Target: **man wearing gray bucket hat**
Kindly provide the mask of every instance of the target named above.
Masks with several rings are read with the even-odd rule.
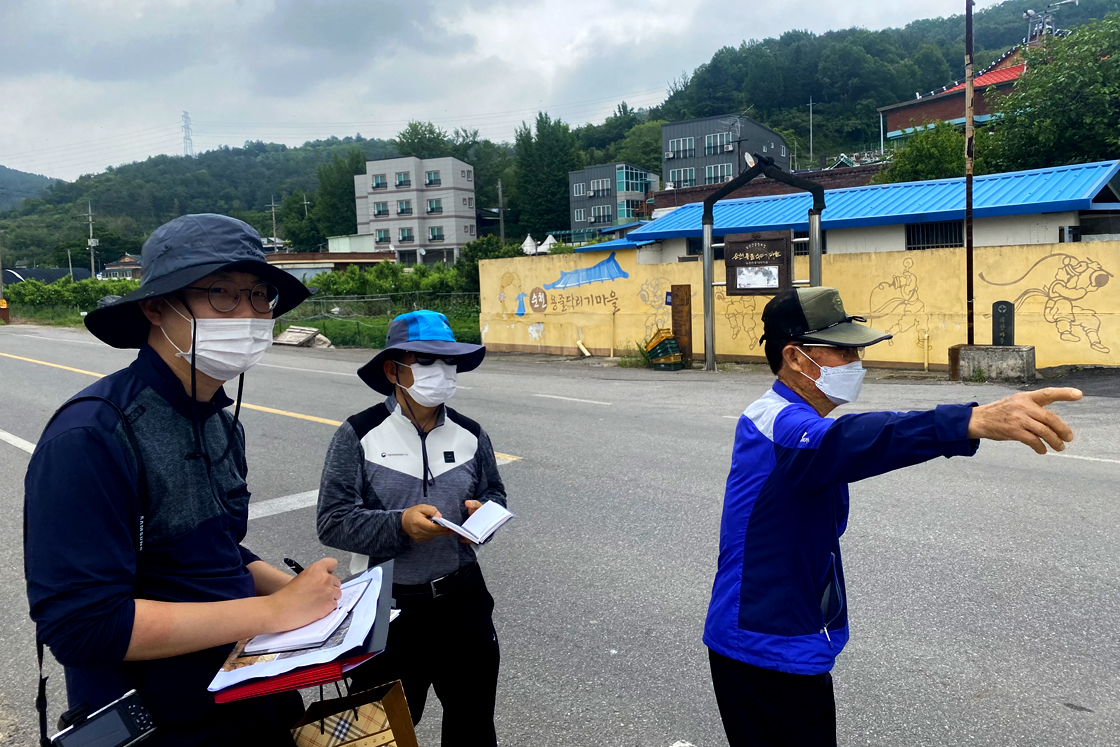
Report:
[[[987,405],[943,405],[925,412],[869,412],[826,418],[837,406],[857,400],[864,374],[860,360],[864,348],[892,337],[858,323],[867,320],[847,315],[837,290],[826,286],[781,291],[763,310],[765,355],[777,380],[767,393],[746,408],[738,421],[721,522],[719,560],[704,632],[718,707],[731,747],[785,745],[820,747],[836,745],[836,717],[830,669],[848,639],[848,612],[839,538],[846,529],[849,503],[848,484],[939,457],[971,456],[982,439],[1020,441],[1044,454],[1048,445],[1059,452],[1074,435],[1068,426],[1044,406],[1082,397],[1077,389],[1045,389],[1017,394]]]
[[[298,693],[217,705],[206,688],[236,641],[261,633],[287,631],[318,619],[333,610],[340,592],[333,559],[323,559],[295,578],[265,563],[241,544],[246,534],[249,499],[244,432],[221,385],[257,364],[272,343],[273,317],[301,303],[310,293],[299,281],[266,263],[259,235],[248,224],[222,215],[185,215],[156,229],[142,248],[143,278],[139,290],[118,299],[107,299],[86,317],[87,328],[109,346],[140,349],[133,364],[99,380],[63,405],[45,428],[29,465],[25,486],[25,576],[39,646],[46,644],[65,668],[69,705],[96,710],[135,688],[152,715],[157,730],[148,743],[155,745],[292,744],[288,727],[303,714]]]
[[[347,420],[338,430],[328,450],[319,493],[318,534],[324,545],[354,552],[353,572],[394,557],[393,593],[402,614],[391,626],[385,653],[354,671],[354,687],[362,689],[401,679],[414,721],[420,722],[429,688],[434,687],[443,707],[442,742],[445,747],[495,746],[494,716],[499,660],[498,643],[492,620],[494,600],[486,588],[473,546],[431,520],[441,516],[459,525],[489,500],[506,507],[506,495],[489,437],[479,425],[444,404],[455,393],[457,373],[475,369],[486,355],[483,346],[456,342],[445,316],[431,311],[416,311],[396,317],[389,328],[385,349],[357,372],[364,382],[387,399]]]

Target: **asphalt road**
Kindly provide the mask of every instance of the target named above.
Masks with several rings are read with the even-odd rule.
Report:
[[[496,356],[466,376],[453,405],[488,428],[497,450],[521,458],[501,467],[517,518],[483,551],[481,563],[497,603],[495,618],[503,655],[498,708],[498,736],[503,745],[617,745],[714,747],[726,744],[711,690],[701,632],[716,560],[720,509],[736,417],[771,381],[763,373],[661,373]],[[1018,444],[985,444],[974,459],[939,460],[852,486],[851,517],[844,544],[853,640],[834,669],[842,745],[1120,745],[1120,503],[1116,486],[1120,480],[1120,390],[1106,377],[1083,402],[1057,408],[1078,431],[1068,456],[1037,456]],[[245,402],[290,414],[243,409],[255,511],[300,504],[263,502],[315,490],[325,449],[336,422],[376,401],[353,373],[368,352],[276,349],[247,379]],[[104,346],[83,332],[18,326],[0,328],[0,431],[34,443],[52,410],[94,378],[22,358],[103,374],[128,364],[133,354]],[[32,627],[26,613],[21,554],[22,479],[29,455],[0,438],[0,578],[0,743],[33,743],[35,682]],[[950,401],[991,401],[1013,390],[998,386],[879,380],[867,384],[857,409],[919,409]],[[302,507],[253,519],[246,544],[270,561],[326,555],[314,534],[314,508]],[[433,694],[419,731],[424,745],[438,745],[438,708]],[[52,661],[52,721],[62,703],[60,670]]]

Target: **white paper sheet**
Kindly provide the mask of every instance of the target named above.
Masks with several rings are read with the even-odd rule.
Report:
[[[259,635],[250,640],[244,650],[244,654],[276,653],[318,646],[329,639],[330,635],[341,625],[347,615],[357,603],[368,586],[368,581],[356,584],[349,584],[342,589],[342,594],[335,610],[319,620],[297,629],[281,633]]]
[[[258,662],[227,672],[220,669],[208,687],[209,692],[216,692],[251,679],[276,676],[303,667],[330,662],[338,658],[342,653],[361,646],[375,622],[382,582],[382,571],[380,567],[374,567],[345,583],[344,588],[367,582],[368,586],[354,610],[342,641],[331,644],[330,640],[320,648],[302,651],[257,655]]]

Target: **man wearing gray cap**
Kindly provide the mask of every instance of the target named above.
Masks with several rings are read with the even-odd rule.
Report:
[[[763,310],[765,355],[777,380],[770,391],[748,406],[738,421],[721,522],[719,560],[704,632],[719,710],[731,746],[831,746],[836,744],[835,708],[830,670],[848,639],[846,596],[839,538],[846,529],[849,502],[848,483],[940,457],[971,456],[982,439],[1020,441],[1044,455],[1047,444],[1059,452],[1074,437],[1070,427],[1044,407],[1052,402],[1080,400],[1079,390],[1051,388],[1017,394],[987,405],[943,405],[925,412],[869,412],[826,418],[837,406],[857,400],[864,375],[860,360],[864,348],[892,337],[857,323],[867,320],[847,315],[835,288],[819,287],[781,291]]]
[[[157,228],[143,246],[143,280],[137,292],[100,304],[84,320],[91,333],[112,347],[140,349],[133,364],[96,382],[63,405],[45,428],[29,465],[25,483],[25,575],[40,657],[45,644],[64,666],[71,709],[85,703],[93,712],[135,688],[152,716],[157,731],[146,743],[156,745],[293,744],[288,728],[303,714],[302,702],[296,692],[217,706],[206,688],[236,641],[258,634],[291,630],[332,612],[341,593],[333,559],[322,559],[294,578],[259,559],[241,544],[246,534],[249,498],[244,433],[221,385],[238,377],[238,408],[244,375],[271,347],[274,317],[300,304],[310,293],[298,280],[266,263],[259,235],[248,224],[222,215],[186,215]]]

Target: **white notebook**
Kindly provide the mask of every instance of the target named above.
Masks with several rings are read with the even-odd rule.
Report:
[[[487,540],[503,525],[515,515],[495,501],[488,501],[475,511],[461,526],[441,517],[432,519],[432,521],[466,538],[476,544],[482,544]]]
[[[369,585],[368,581],[343,588],[341,597],[335,610],[319,620],[299,628],[281,633],[257,635],[247,643],[244,650],[245,654],[276,653],[314,647],[323,643],[335,632],[360,599]]]

